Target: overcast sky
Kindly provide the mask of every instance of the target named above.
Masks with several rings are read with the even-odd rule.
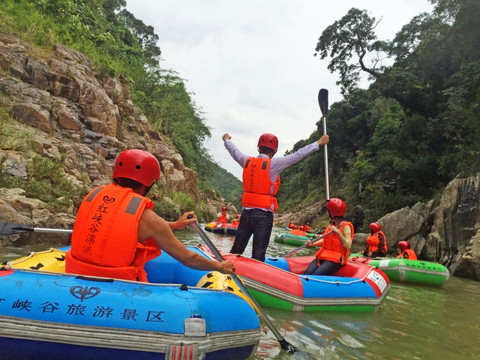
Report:
[[[423,12],[431,12],[433,6],[426,0],[235,0],[127,0],[127,9],[146,24],[154,27],[162,53],[161,66],[175,71],[185,80],[187,89],[202,112],[206,123],[211,129],[212,137],[204,144],[214,160],[241,180],[241,168],[229,155],[223,146],[222,135],[228,132],[241,151],[250,155],[257,155],[256,145],[260,134],[267,132],[273,133],[279,137],[279,149],[276,156],[281,156],[298,141],[309,137],[316,128],[316,123],[321,117],[317,99],[318,91],[322,88],[329,90],[329,105],[342,99],[336,82],[339,78],[337,73],[332,74],[327,70],[328,58],[322,61],[313,56],[318,39],[325,28],[341,18],[353,7],[367,10],[371,16],[382,20],[377,28],[377,37],[382,40],[392,40],[395,34],[415,16]],[[330,134],[333,142],[335,134]]]

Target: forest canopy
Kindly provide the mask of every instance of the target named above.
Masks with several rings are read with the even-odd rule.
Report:
[[[335,195],[346,199],[348,204],[360,206],[364,212],[366,220],[373,221],[393,210],[435,197],[447,183],[461,173],[465,175],[476,175],[480,170],[480,21],[480,2],[476,0],[438,0],[432,14],[421,14],[415,17],[398,32],[392,41],[378,40],[375,27],[379,20],[369,16],[365,10],[353,9],[322,32],[317,43],[315,56],[329,60],[328,70],[339,75],[339,83],[345,100],[333,104],[328,114],[328,131],[331,141],[329,145],[329,162],[330,185]],[[320,154],[287,170],[279,196],[281,206],[290,206],[293,198],[303,199],[315,196],[323,186],[324,165]],[[368,74],[372,82],[368,89],[359,89],[358,81],[362,73]],[[319,121],[317,134],[312,134],[311,141],[322,132],[323,124]],[[393,59],[392,66],[383,66],[382,59]],[[306,182],[308,186],[299,186],[299,178]],[[366,58],[375,59],[367,68]],[[300,141],[295,148],[304,144]]]

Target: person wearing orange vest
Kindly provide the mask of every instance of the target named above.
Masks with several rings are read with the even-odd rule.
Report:
[[[224,223],[228,223],[228,222],[230,218],[227,211],[227,207],[225,206],[223,206],[221,210],[218,214],[217,222]]]
[[[399,255],[395,258],[403,258],[413,260],[417,260],[417,257],[413,249],[410,248],[410,245],[408,241],[400,241],[397,245],[397,251]]]
[[[238,226],[240,219],[240,214],[237,214],[235,218],[233,219],[231,223],[233,224],[231,225],[235,225]]]
[[[66,273],[142,281],[147,281],[147,275],[144,269],[145,263],[160,254],[162,250],[188,267],[200,270],[214,270],[229,274],[234,272],[234,265],[229,261],[219,262],[210,260],[188,249],[174,236],[172,229],[180,229],[198,220],[193,212],[188,212],[175,222],[167,222],[153,211],[153,202],[145,196],[160,177],[160,167],[157,159],[151,154],[143,150],[132,149],[121,152],[116,160],[111,183],[94,189],[85,197],[78,211],[73,230],[70,250],[66,253]]]
[[[354,228],[352,223],[344,219],[346,208],[346,203],[342,200],[337,198],[333,198],[328,201],[326,206],[331,219],[330,223],[321,235],[326,236],[312,244],[310,240],[306,241],[307,246],[322,246],[315,254],[315,259],[311,262],[304,273],[306,275],[332,275],[338,271],[341,267],[347,263],[350,250],[353,239],[354,232]]]
[[[299,227],[292,222],[291,221],[288,225],[288,228],[292,230],[297,230]]]
[[[366,257],[373,257],[371,258],[380,257],[385,257],[387,252],[386,236],[381,230],[381,226],[377,223],[371,223],[370,226],[371,235],[367,237],[367,244],[364,250],[363,255]]]
[[[308,222],[306,222],[305,226],[304,224],[304,229],[306,232],[310,232],[311,228],[310,227],[310,223]]]
[[[264,261],[272,230],[274,213],[278,208],[277,200],[275,196],[280,185],[280,172],[301,160],[329,142],[329,135],[324,135],[318,140],[300,149],[295,152],[279,158],[273,158],[278,149],[278,139],[275,135],[268,133],[262,134],[259,138],[257,146],[259,154],[255,157],[244,154],[232,143],[230,134],[226,133],[222,137],[225,147],[234,160],[243,168],[243,186],[242,209],[240,221],[233,246],[230,252],[234,254],[243,254],[251,236],[253,235],[252,258]]]

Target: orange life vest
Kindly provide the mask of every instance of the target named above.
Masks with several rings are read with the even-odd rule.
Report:
[[[226,216],[222,214],[221,213],[217,220],[217,222],[224,223],[228,223],[228,220]]]
[[[401,254],[396,257],[399,258],[404,258],[413,260],[417,260],[417,257],[414,251],[415,250],[409,249],[405,249]],[[405,256],[406,255],[408,256]]]
[[[366,241],[368,246],[368,251],[374,252],[379,250],[380,239],[379,234],[383,235],[384,242],[383,246],[383,250],[386,254],[387,250],[386,237],[382,231],[378,231],[372,235],[368,236]]]
[[[271,159],[249,157],[244,164],[243,177],[243,183],[244,193],[242,199],[242,205],[245,207],[251,207],[269,209],[275,212],[278,207],[277,199],[275,197],[276,194],[280,185],[280,175],[275,183],[271,182],[269,174],[269,170]]]
[[[134,193],[131,189],[112,184],[106,186],[97,187],[86,196],[79,209],[73,229],[71,249],[66,253],[66,272],[87,275],[109,277],[132,280],[147,281],[143,264],[162,253],[151,238],[142,244],[138,242],[137,231],[140,218],[145,208],[153,209],[153,201]]]
[[[318,261],[325,260],[329,260],[343,265],[347,262],[350,251],[350,249],[345,248],[342,244],[337,234],[333,233],[323,238],[323,244],[321,248],[317,251],[315,255]],[[344,221],[338,226],[339,231],[343,233],[344,226],[350,226],[352,239],[353,239],[354,231],[353,225],[349,221]],[[323,234],[330,233],[330,225],[324,230]]]

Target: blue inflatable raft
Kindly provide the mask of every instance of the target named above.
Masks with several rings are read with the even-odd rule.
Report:
[[[209,272],[194,270],[186,267],[165,253],[148,263],[146,268],[150,283],[144,283],[61,273],[64,266],[64,250],[52,250],[10,262],[0,268],[0,358],[5,359],[210,359],[246,359],[255,353],[260,339],[260,324],[256,312],[245,300],[231,292],[198,287],[196,283],[205,283],[204,278]]]

